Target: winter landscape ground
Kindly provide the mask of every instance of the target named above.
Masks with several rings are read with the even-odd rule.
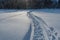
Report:
[[[51,35],[53,34],[53,36],[55,36],[54,34],[56,32],[58,33],[58,36],[55,37],[55,38],[58,38],[58,36],[60,36],[60,9],[30,9],[30,10],[4,10],[4,9],[2,9],[0,10],[0,40],[24,40],[25,39],[25,40],[35,40],[31,38],[34,38],[32,36],[35,36],[33,35],[34,32],[33,31],[31,31],[30,37],[27,36],[25,36],[30,28],[30,27],[32,27],[32,30],[34,30],[34,27],[38,27],[38,26],[42,28],[43,31],[43,35],[47,37],[45,37],[45,40],[49,40],[49,38],[50,36],[48,36],[48,34],[49,33],[48,30],[50,30],[50,27],[53,27],[54,28],[54,31],[52,31],[53,33],[51,33]],[[52,38],[50,40],[58,40],[58,39],[54,39]],[[28,37],[27,39],[25,37]],[[33,26],[33,25],[35,25]],[[37,30],[38,31],[38,30]],[[60,40],[60,39],[59,40]]]

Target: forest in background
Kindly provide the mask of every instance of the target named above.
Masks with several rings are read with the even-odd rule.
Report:
[[[28,0],[26,3],[26,0],[2,0],[4,1],[0,1],[0,9],[35,9],[48,8],[60,8],[60,0],[58,2],[54,2],[50,0]]]

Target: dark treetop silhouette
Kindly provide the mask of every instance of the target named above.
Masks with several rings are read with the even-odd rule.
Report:
[[[46,0],[0,0],[0,9],[28,9],[26,8],[30,9],[34,9],[47,8],[60,8],[60,0],[58,1]],[[25,6],[28,5],[27,7]]]

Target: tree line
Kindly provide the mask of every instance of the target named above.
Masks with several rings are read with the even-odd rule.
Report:
[[[25,3],[21,2],[19,2],[16,0],[6,0],[4,1],[0,1],[0,9],[22,9],[26,8]]]
[[[21,0],[20,1],[14,0],[6,0],[4,1],[0,1],[0,9],[28,9],[26,8],[31,9],[36,9],[40,8],[38,9],[45,8],[60,8],[60,0],[58,2],[54,2],[50,0],[30,0],[32,1],[27,0],[29,1],[26,3],[25,1],[21,1]],[[25,5],[27,4],[28,4],[29,5]]]

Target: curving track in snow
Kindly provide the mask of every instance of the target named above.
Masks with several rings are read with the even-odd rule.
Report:
[[[18,15],[19,17],[22,15],[23,15],[22,17],[24,17],[25,18],[28,17],[29,19],[28,21],[30,21],[30,26],[29,26],[30,27],[26,35],[25,36],[23,40],[60,40],[60,39],[58,39],[59,37],[58,37],[58,33],[54,29],[53,27],[48,27],[48,25],[46,23],[43,19],[33,14],[32,11],[29,11],[27,12],[27,11],[24,11],[24,13],[21,13],[21,14],[16,14],[16,15],[9,16],[4,18],[0,18],[0,23],[1,21],[7,20],[13,17],[17,17]],[[25,12],[27,13],[25,14]],[[21,32],[20,30],[19,32]],[[20,40],[20,39],[17,39]],[[25,16],[27,16],[25,17]],[[20,12],[19,12],[20,13]],[[25,14],[25,15],[24,15]],[[24,20],[23,20],[24,21]],[[24,27],[24,26],[23,26]],[[19,27],[18,28],[19,28]]]
[[[59,39],[58,34],[54,29],[53,27],[48,27],[48,26],[43,19],[35,15],[30,11],[28,12],[27,13],[27,14],[31,21],[31,23],[32,27],[31,25],[32,28],[30,40],[59,40],[58,37]]]

